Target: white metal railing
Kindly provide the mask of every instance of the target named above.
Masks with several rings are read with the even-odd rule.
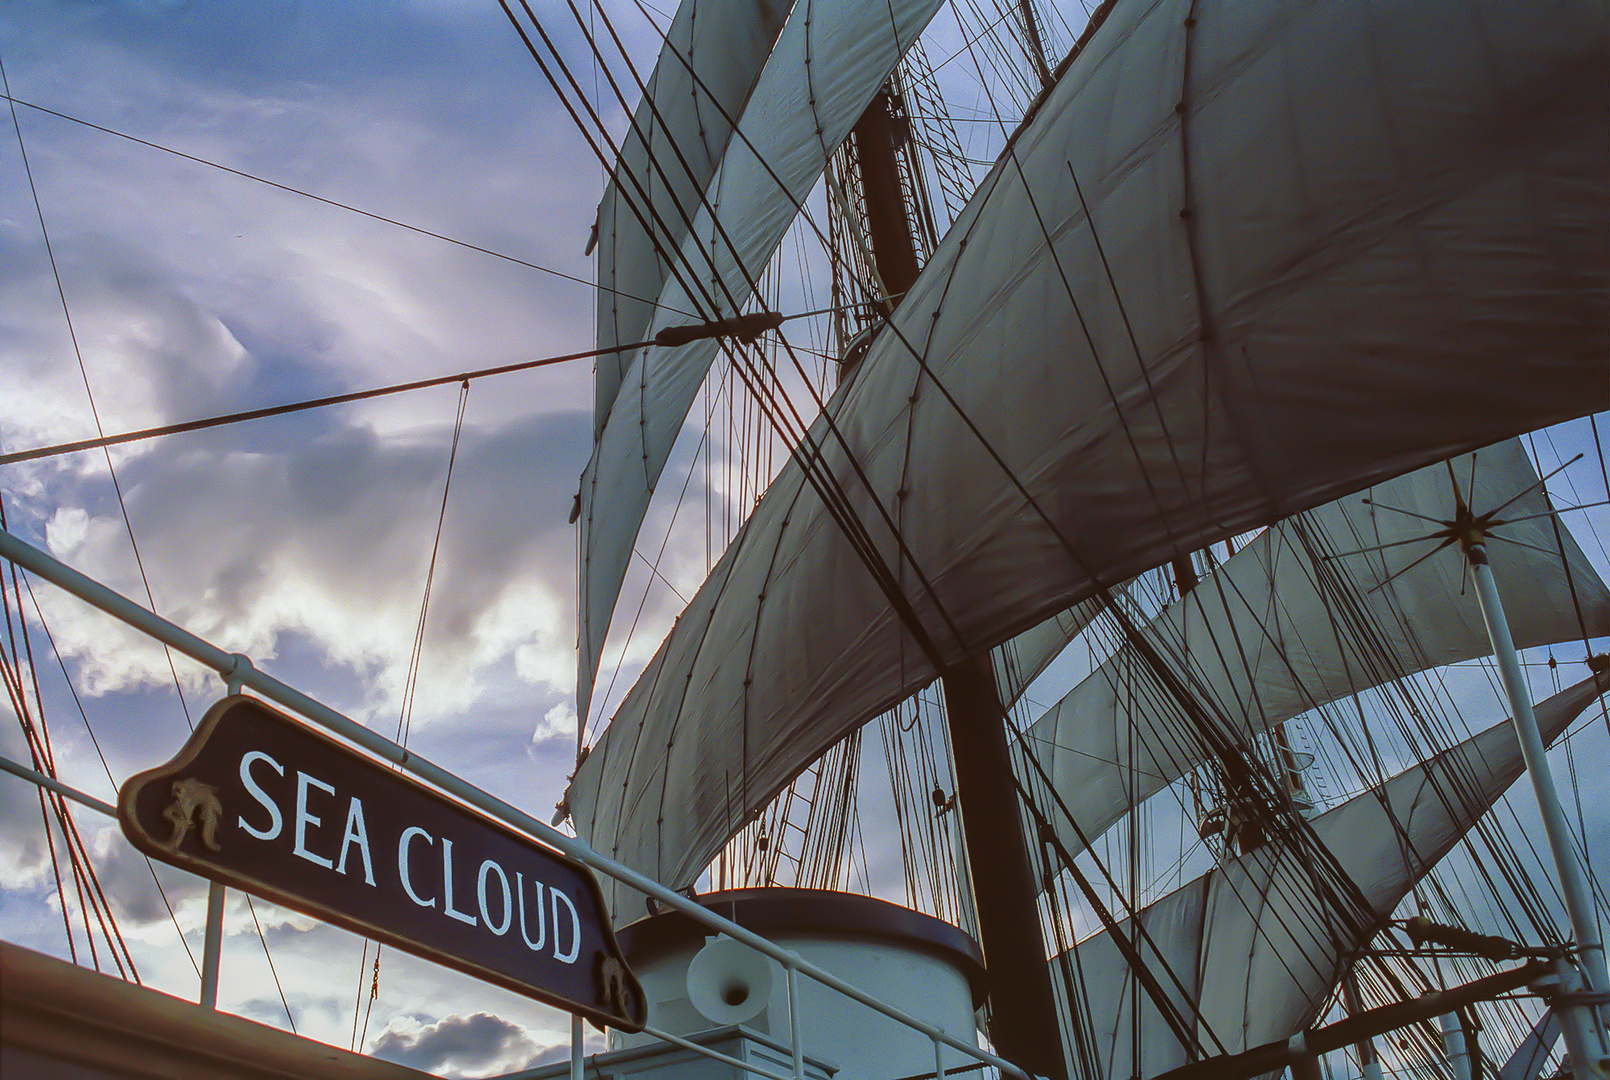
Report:
[[[1034,1080],[1025,1070],[871,996],[816,965],[595,850],[579,838],[565,834],[256,668],[245,654],[228,653],[0,529],[0,556],[217,672],[233,692],[246,686],[526,835],[685,914],[717,932],[733,938],[780,963],[786,972],[793,1078],[752,1065],[662,1031],[645,1027],[647,1034],[772,1080],[806,1080],[803,1052],[798,1036],[796,993],[797,974],[804,975],[925,1036],[934,1045],[937,1076],[944,1077],[943,1050],[947,1047],[1007,1075]],[[210,888],[202,997],[204,1003],[215,1004],[224,889],[215,883]],[[0,768],[114,817],[115,807],[22,765],[0,757]],[[580,1019],[572,1024],[571,1078],[580,1080],[583,1063]]]

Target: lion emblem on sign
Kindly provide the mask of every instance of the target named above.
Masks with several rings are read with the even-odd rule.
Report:
[[[223,811],[217,788],[193,777],[174,780],[171,787],[172,801],[161,814],[172,826],[171,834],[162,845],[167,849],[176,853],[189,832],[199,824],[199,839],[207,849],[216,852],[220,850],[216,836]]]
[[[632,992],[625,964],[618,958],[599,951],[596,972],[600,996],[617,1015],[624,1018],[632,1016]]]

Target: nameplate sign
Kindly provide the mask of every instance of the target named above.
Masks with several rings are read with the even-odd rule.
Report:
[[[615,939],[596,880],[583,864],[535,842],[255,699],[234,695],[214,704],[173,762],[130,778],[119,791],[119,821],[130,842],[147,855],[621,1030],[639,1031],[647,1018],[644,996]]]

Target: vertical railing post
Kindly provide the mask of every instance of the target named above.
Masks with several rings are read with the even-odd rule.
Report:
[[[800,1036],[798,1017],[797,978],[795,962],[798,958],[797,954],[790,951],[785,962],[786,988],[789,1018],[793,1073],[796,1080],[805,1080],[802,1040]]]
[[[584,1064],[584,1037],[583,1018],[578,1014],[572,1014],[570,1068],[569,1072],[570,1080],[583,1080]]]
[[[200,1003],[207,1008],[216,1009],[220,968],[225,894],[225,887],[217,882],[209,882],[206,920],[204,934]]]
[[[935,1062],[935,1080],[945,1080],[946,1074],[943,1059],[944,1044],[940,1035],[936,1034],[932,1039],[934,1048]]]

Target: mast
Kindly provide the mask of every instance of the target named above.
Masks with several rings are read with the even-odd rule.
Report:
[[[968,657],[941,674],[965,848],[987,972],[991,1010],[991,1039],[999,1053],[1042,1076],[1065,1077],[1065,1064],[1051,976],[1037,902],[1038,890],[1029,854],[1005,732],[1005,712],[987,655]],[[870,246],[889,312],[916,280],[920,266],[897,156],[908,134],[904,120],[896,115],[891,84],[885,84],[856,123],[852,135]]]
[[[1000,1054],[1043,1076],[1065,1076],[1059,1024],[1039,914],[1035,883],[1008,753],[1003,710],[989,664],[971,658],[942,673],[941,679],[952,748],[963,834],[985,960],[992,1011],[991,1038]]]
[[[1493,575],[1485,543],[1485,519],[1473,519],[1461,498],[1456,526],[1462,548],[1470,566],[1482,614],[1512,710],[1511,715],[1535,798],[1541,811],[1547,843],[1559,879],[1578,956],[1575,963],[1561,962],[1561,978],[1583,982],[1589,994],[1571,993],[1574,988],[1565,986],[1559,1010],[1572,1059],[1591,1076],[1603,1076],[1610,1057],[1610,1045],[1603,1016],[1603,994],[1610,986],[1606,973],[1604,946],[1599,934],[1596,909],[1576,858],[1567,821],[1561,807],[1532,704]]]

